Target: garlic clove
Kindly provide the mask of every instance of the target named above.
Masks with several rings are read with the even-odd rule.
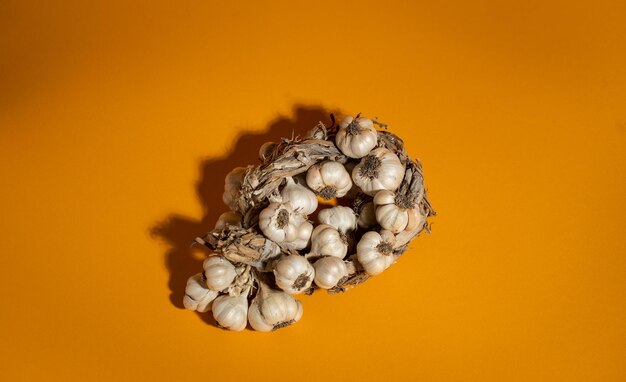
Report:
[[[290,177],[287,178],[287,183],[280,193],[284,202],[289,202],[295,212],[297,212],[308,215],[314,212],[318,206],[318,201],[315,193],[306,187],[297,183]]]
[[[213,300],[218,296],[218,292],[208,289],[203,278],[202,273],[198,273],[188,279],[183,300],[183,304],[186,309],[202,312],[210,311]]]
[[[411,231],[423,226],[425,221],[424,217],[420,212],[418,208],[413,208],[408,210],[407,209],[408,215],[408,221],[407,225],[405,229],[407,231]]]
[[[311,238],[311,254],[322,256],[334,256],[342,259],[346,256],[348,248],[346,237],[332,226],[325,224],[319,224],[313,231]]]
[[[214,255],[209,257],[203,262],[204,276],[206,279],[206,285],[211,289],[215,291],[222,291],[231,285],[237,275],[234,265],[229,261],[223,257],[218,255]]]
[[[394,233],[398,233],[406,229],[408,223],[409,217],[407,210],[398,207],[394,204],[385,204],[387,205],[378,206],[376,210],[376,218],[381,227]]]

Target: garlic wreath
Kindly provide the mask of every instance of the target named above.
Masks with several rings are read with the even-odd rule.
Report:
[[[259,227],[265,236],[271,240],[279,244],[286,243],[290,247],[296,249],[302,249],[307,246],[313,228],[311,223],[306,220],[303,216],[294,212],[290,202],[284,203],[274,202],[269,204],[266,208],[262,210],[259,216]]]
[[[235,331],[241,331],[246,328],[247,322],[248,302],[247,297],[249,290],[248,288],[245,292],[237,296],[223,295],[218,297],[213,301],[212,308],[214,318],[221,327]]]
[[[368,154],[377,144],[377,133],[371,120],[370,119],[361,117],[356,119],[351,116],[347,116],[340,124],[335,140],[337,147],[347,156],[351,158],[361,158]]]
[[[317,286],[323,289],[329,289],[335,287],[344,277],[348,276],[348,269],[343,260],[337,257],[327,256],[319,259],[314,263],[315,275],[314,281]]]
[[[365,193],[372,196],[381,190],[387,190],[394,191],[401,185],[405,172],[405,167],[400,161],[397,155],[385,148],[380,147],[373,150],[358,163],[354,168],[352,172],[352,178],[355,184]]]
[[[261,281],[260,288],[257,294],[251,303],[248,312],[248,320],[253,329],[258,331],[267,332],[286,327],[300,320],[303,313],[303,308],[302,303],[289,294],[281,291],[276,291],[271,289]]]
[[[338,197],[343,197],[352,188],[352,181],[349,173],[341,163],[333,161],[325,161],[311,166],[307,172],[306,181],[308,186],[324,199],[329,200]]]
[[[370,231],[364,234],[357,245],[357,259],[364,269],[367,274],[372,276],[379,274],[389,267],[395,260],[393,253],[393,248],[395,244],[395,237],[391,231],[383,230],[379,233],[374,231]]]
[[[222,291],[230,286],[237,275],[234,265],[228,260],[221,256],[214,255],[209,257],[203,262],[204,274],[206,281],[206,285],[211,289],[215,291]]]
[[[287,293],[294,294],[300,293],[310,287],[314,276],[314,268],[303,256],[296,254],[288,254],[290,255],[283,256],[276,264],[273,271],[277,286]]]
[[[185,290],[185,295],[183,300],[183,304],[186,309],[193,310],[200,312],[206,312],[211,310],[211,305],[214,299],[218,296],[218,292],[207,288],[202,273],[198,273],[188,279]]]
[[[357,228],[357,220],[356,215],[351,208],[343,206],[336,206],[331,208],[326,208],[319,211],[318,215],[318,219],[320,223],[329,225],[333,227],[344,234]]]
[[[342,259],[346,256],[348,248],[346,237],[332,226],[325,224],[319,224],[313,231],[311,238],[311,246],[310,255],[317,256],[333,256]]]
[[[306,187],[296,183],[292,177],[286,177],[286,184],[281,192],[282,201],[290,203],[294,211],[307,215],[312,213],[318,208],[318,201],[316,195],[311,190]]]

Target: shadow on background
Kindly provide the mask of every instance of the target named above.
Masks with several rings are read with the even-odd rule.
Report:
[[[237,166],[255,165],[259,163],[258,151],[262,144],[268,141],[278,142],[282,137],[302,136],[320,121],[330,126],[330,111],[320,106],[294,105],[292,117],[279,117],[268,124],[267,128],[261,132],[243,132],[235,140],[229,153],[220,157],[203,160],[200,165],[200,178],[196,186],[197,195],[203,208],[203,215],[199,220],[186,216],[173,213],[163,220],[156,223],[150,230],[152,236],[165,240],[170,246],[163,257],[169,273],[170,302],[175,306],[182,309],[182,302],[187,279],[202,270],[202,259],[194,255],[191,248],[192,240],[212,229],[220,214],[228,210],[227,206],[222,202],[222,197],[225,175]],[[211,314],[199,314],[206,323],[215,323]]]

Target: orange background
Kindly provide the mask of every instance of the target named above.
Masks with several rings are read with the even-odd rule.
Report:
[[[0,280],[1,380],[210,381],[362,380],[481,381],[626,381],[626,5],[624,1],[424,2],[266,2],[262,3],[83,1],[49,2],[3,1],[0,7]],[[303,296],[305,316],[296,326],[270,334],[226,332],[207,325],[197,314],[180,309],[185,278],[200,270],[202,251],[188,248],[192,238],[210,228],[224,207],[220,200],[224,174],[234,166],[253,163],[260,143],[310,127],[330,110],[377,116],[405,140],[409,152],[423,161],[430,198],[437,211],[432,234],[422,236],[394,267],[363,285],[340,296]]]

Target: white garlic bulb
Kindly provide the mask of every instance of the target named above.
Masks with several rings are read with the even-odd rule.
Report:
[[[395,237],[392,232],[383,229],[380,233],[373,231],[365,233],[357,245],[357,259],[368,275],[376,275],[382,272],[390,266],[395,260],[393,253],[393,248],[395,244]]]
[[[423,227],[426,220],[426,217],[421,213],[419,208],[417,207],[408,210],[408,221],[407,225],[405,229],[407,231],[412,231],[419,228]]]
[[[183,304],[186,309],[202,312],[206,312],[211,310],[211,305],[214,299],[218,296],[218,292],[208,289],[203,278],[202,273],[198,273],[188,279],[185,290],[185,295],[183,299]]]
[[[391,231],[394,233],[398,233],[406,229],[409,219],[408,209],[400,207],[396,203],[396,195],[394,192],[386,190],[381,190],[374,197],[373,201],[376,206],[376,218],[381,227]]]
[[[241,167],[236,167],[230,172],[226,175],[225,180],[224,192],[222,197],[225,204],[229,206],[231,210],[237,210],[237,201],[242,184],[247,168]]]
[[[213,301],[212,310],[214,318],[221,327],[235,331],[241,331],[246,328],[247,323],[248,301],[247,299],[248,289],[245,292],[238,296],[223,295],[218,297]]]
[[[371,120],[367,118],[354,118],[348,115],[340,124],[335,140],[337,147],[347,156],[353,158],[361,158],[368,154],[377,144],[377,133]]]
[[[274,202],[269,204],[266,208],[262,210],[259,216],[259,226],[264,235],[271,240],[277,243],[292,243],[291,247],[298,249],[302,249],[306,247],[312,230],[312,225],[301,215],[294,212],[289,202],[285,203]]]
[[[314,268],[304,257],[296,254],[288,254],[290,255],[283,256],[276,264],[273,271],[277,286],[289,294],[298,294],[310,287],[314,277]]]
[[[357,228],[357,220],[356,215],[351,208],[343,206],[336,206],[334,207],[320,210],[318,214],[318,219],[320,223],[330,225],[342,233],[346,233]]]
[[[400,185],[404,177],[405,169],[396,154],[385,148],[380,147],[373,150],[366,156],[355,166],[352,172],[352,178],[355,184],[360,187],[363,192],[372,196],[381,190],[386,190],[395,191]]]
[[[311,190],[304,186],[296,183],[291,177],[286,178],[287,183],[281,192],[282,201],[290,203],[294,211],[307,215],[312,213],[318,208],[318,201],[316,195]]]
[[[359,211],[357,223],[359,227],[364,228],[368,228],[372,227],[377,224],[376,213],[376,207],[373,202],[374,201],[369,201],[360,206],[360,211]]]
[[[319,224],[313,231],[311,237],[311,250],[309,254],[321,256],[333,256],[342,259],[346,256],[348,248],[346,237],[332,226],[325,224]]]
[[[206,285],[211,289],[215,291],[221,291],[230,286],[237,275],[234,265],[228,260],[221,256],[215,255],[209,257],[203,262],[204,274],[206,281]]]
[[[286,327],[300,320],[303,313],[303,307],[301,302],[285,292],[273,290],[261,282],[259,291],[251,303],[248,312],[248,320],[252,328],[258,331],[267,332]]]
[[[324,199],[329,200],[338,197],[343,197],[352,188],[352,181],[350,175],[341,163],[333,161],[325,161],[311,166],[307,172],[306,181],[308,186]]]
[[[222,230],[226,225],[241,226],[242,220],[242,215],[238,213],[231,211],[227,211],[229,212],[222,213],[219,217],[215,225],[215,229]]]
[[[317,286],[323,289],[329,289],[335,287],[339,281],[348,275],[348,270],[346,265],[342,259],[336,257],[328,256],[327,257],[323,257],[317,260],[313,266],[315,270],[315,276],[314,281]]]

